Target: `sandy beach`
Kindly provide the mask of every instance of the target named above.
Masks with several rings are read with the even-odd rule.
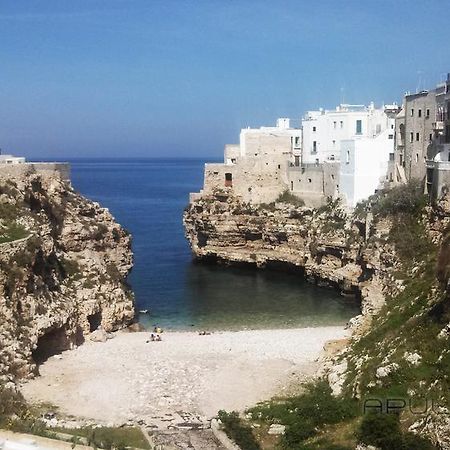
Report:
[[[150,333],[116,333],[114,338],[104,343],[89,342],[76,349],[51,358],[40,367],[41,376],[24,384],[22,391],[28,400],[36,402],[49,402],[57,406],[62,413],[95,420],[102,423],[119,424],[142,421],[156,427],[181,422],[203,421],[213,416],[221,409],[232,410],[242,410],[258,402],[284,392],[295,382],[313,375],[317,367],[316,361],[327,341],[345,338],[348,333],[341,327],[322,327],[318,328],[217,332],[210,335],[201,336],[193,332],[165,332],[162,342],[147,342]]]

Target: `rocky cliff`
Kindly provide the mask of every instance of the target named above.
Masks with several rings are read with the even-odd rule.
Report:
[[[392,276],[399,264],[392,247],[384,237],[389,230],[389,221],[381,221],[374,224],[369,214],[362,219],[349,217],[339,203],[331,201],[326,205],[316,209],[284,202],[258,205],[243,204],[239,199],[221,190],[210,196],[205,196],[189,205],[184,216],[185,234],[197,259],[225,264],[246,264],[261,268],[283,268],[287,270],[296,270],[310,281],[318,284],[335,286],[346,294],[352,294],[361,299],[364,316],[369,311],[373,312],[382,306],[386,291],[393,291],[398,287]]]
[[[132,293],[126,283],[125,279],[132,266],[131,242],[129,234],[115,222],[108,210],[76,193],[69,183],[56,176],[33,174],[0,181],[0,380],[10,380],[28,376],[36,371],[36,364],[54,354],[81,344],[90,333],[101,327],[106,331],[117,330],[132,321],[134,316],[134,302]]]
[[[450,449],[450,402],[449,387],[450,360],[448,346],[450,335],[449,277],[450,273],[450,203],[448,195],[432,205],[427,204],[420,184],[412,183],[379,194],[358,207],[350,214],[343,211],[338,202],[332,201],[316,210],[302,206],[288,196],[283,201],[267,205],[246,205],[226,191],[218,191],[209,196],[204,196],[189,205],[184,216],[186,234],[196,258],[227,264],[245,263],[260,267],[279,267],[294,268],[313,282],[331,284],[346,292],[352,292],[361,298],[361,315],[351,320],[353,336],[340,352],[324,361],[322,374],[328,381],[335,395],[362,402],[369,397],[384,401],[389,398],[400,398],[425,412],[416,415],[407,405],[402,411],[401,422],[404,429],[427,436],[437,448]],[[356,429],[349,434],[357,435]]]

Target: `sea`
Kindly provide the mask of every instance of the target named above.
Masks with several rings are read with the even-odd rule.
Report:
[[[203,264],[194,262],[188,242],[185,238],[182,219],[184,209],[188,204],[190,192],[198,192],[202,187],[205,159],[71,159],[72,185],[82,194],[108,208],[118,222],[130,232],[133,238],[134,266],[128,279],[135,294],[137,311],[147,310],[147,313],[138,313],[140,322],[149,329],[157,325],[165,329],[184,330],[230,330],[324,326],[345,324],[350,318],[358,313],[358,306],[353,299],[341,296],[336,290],[312,285],[296,274],[245,268],[237,268]]]

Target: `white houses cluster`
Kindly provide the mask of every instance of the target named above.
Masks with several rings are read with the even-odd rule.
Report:
[[[343,104],[332,110],[321,109],[307,112],[299,122],[299,126],[292,126],[293,121],[287,118],[279,118],[275,126],[241,130],[239,144],[225,146],[224,164],[205,164],[204,189],[198,194],[192,194],[191,199],[220,190],[226,190],[240,197],[243,201],[256,204],[273,202],[285,189],[303,199],[307,205],[314,206],[322,204],[328,197],[341,198],[350,209],[382,187],[387,187],[416,178],[424,183],[424,191],[437,198],[450,189],[450,73],[446,81],[430,91],[423,91],[413,94],[406,94],[401,107],[394,103],[377,107],[372,102],[368,106]]]

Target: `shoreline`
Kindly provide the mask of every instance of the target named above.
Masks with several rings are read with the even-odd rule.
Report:
[[[28,401],[38,403],[46,402],[56,405],[61,416],[72,416],[106,424],[143,423],[149,426],[161,429],[184,421],[206,423],[221,409],[242,411],[260,401],[268,400],[275,395],[286,395],[292,386],[315,375],[319,365],[317,361],[327,342],[348,338],[350,332],[342,326],[236,331],[217,331],[207,335],[199,335],[197,331],[172,331],[163,333],[161,342],[148,342],[150,335],[149,331],[133,333],[116,332],[113,339],[100,343],[88,341],[78,348],[50,358],[40,368],[40,376],[23,384],[21,390]]]

